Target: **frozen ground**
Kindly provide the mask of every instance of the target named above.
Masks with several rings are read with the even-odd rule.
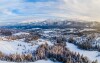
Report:
[[[95,61],[93,60],[98,60],[98,63],[100,63],[100,56],[97,55],[100,55],[100,52],[96,51],[89,51],[77,49],[79,48],[73,44],[67,42],[67,46],[65,47],[68,47],[70,51],[76,52],[81,54],[82,55],[83,53],[83,56],[87,56],[89,59],[90,60]]]

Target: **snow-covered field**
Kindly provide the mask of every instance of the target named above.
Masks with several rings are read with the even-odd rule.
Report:
[[[97,55],[100,55],[100,52],[96,51],[89,51],[78,49],[78,47],[73,44],[67,42],[67,46],[65,47],[68,47],[70,51],[76,52],[79,53],[84,56],[88,57],[89,59],[90,60],[95,61],[93,60],[98,60],[98,63],[100,63],[100,56]]]
[[[42,39],[38,39],[38,40],[33,42],[36,44],[32,45],[31,43],[27,43],[22,40],[8,41],[0,41],[0,51],[5,54],[17,54],[15,53],[19,54],[26,53],[30,53],[35,50],[36,50],[36,48],[40,45],[45,43],[46,42],[50,45],[54,45],[50,42]]]
[[[62,63],[60,62],[54,62],[50,60],[39,60],[37,61],[32,63]]]
[[[6,41],[0,41],[0,51],[4,53],[5,54],[14,54],[18,53],[19,54],[23,54],[21,53],[26,51],[27,53],[27,51],[31,51],[37,48],[38,46],[37,45],[33,46],[32,47],[30,43],[27,43],[19,41],[8,42]]]
[[[54,62],[50,60],[39,60],[35,62],[19,62],[22,63],[62,63],[60,62]],[[17,62],[10,62],[4,61],[0,61],[0,63],[19,63]]]

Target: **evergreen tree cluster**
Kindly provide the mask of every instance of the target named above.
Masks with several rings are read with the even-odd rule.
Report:
[[[93,35],[88,37],[87,36],[86,40],[81,41],[79,42],[72,37],[71,36],[68,40],[69,43],[72,43],[76,45],[81,49],[94,51],[100,51],[100,46],[96,43],[94,39],[96,39],[94,37],[96,36]]]
[[[46,43],[47,44],[43,44],[38,47],[36,51],[32,52],[33,53],[25,54],[23,53],[22,55],[18,54],[16,54],[4,55],[1,51],[0,54],[0,59],[3,60],[9,61],[20,62],[25,62],[32,61],[33,62],[39,60],[46,59],[44,60],[49,59],[53,61],[58,61],[64,63],[97,63],[97,60],[92,62],[89,61],[87,57],[83,57],[85,56],[78,54],[80,53],[76,53],[72,52],[63,45],[61,44],[56,44],[52,46],[50,46]]]

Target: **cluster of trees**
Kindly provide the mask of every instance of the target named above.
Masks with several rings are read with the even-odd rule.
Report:
[[[43,44],[38,47],[37,50],[29,54],[21,54],[23,55],[16,54],[12,54],[8,56],[3,54],[0,52],[0,59],[9,61],[22,62],[23,61],[24,62],[29,61],[33,61],[31,62],[43,59],[51,59],[53,61],[59,61],[63,63],[97,63],[97,60],[92,62],[89,61],[87,57],[83,57],[85,56],[78,54],[80,53],[76,53],[72,52],[63,45],[59,43],[60,44],[56,44],[52,46],[50,46],[46,43],[47,44]]]
[[[37,35],[32,35],[34,36],[30,35],[32,36],[27,37],[26,36],[24,41],[29,43],[30,42],[36,40],[38,40],[40,37]]]
[[[79,48],[86,50],[88,50],[99,51],[100,53],[100,46],[98,45],[92,46],[90,42],[84,42],[80,44],[80,43],[77,44]]]
[[[86,40],[79,42],[78,42],[72,37],[71,36],[68,40],[69,43],[72,43],[76,45],[81,49],[87,50],[91,50],[100,51],[100,46],[99,45],[95,43],[95,36],[96,35],[92,34],[86,38]],[[93,44],[94,43],[96,44]]]
[[[13,40],[22,39],[30,36],[31,35],[22,34],[20,35],[16,35],[8,36],[4,37],[8,40]]]
[[[92,45],[88,42],[84,42],[80,44],[77,44],[79,48],[87,50],[91,50],[92,49]]]
[[[15,35],[9,36],[4,37],[8,40],[14,40],[26,38],[24,40],[25,42],[29,42],[34,40],[38,40],[40,37],[40,35],[36,34],[23,34],[19,35]]]
[[[2,29],[1,31],[0,29],[0,35],[9,36],[13,35],[11,34],[13,33],[9,30]]]
[[[74,37],[70,37],[68,40],[69,43],[75,43],[77,41],[72,38]]]
[[[36,57],[39,59],[47,59],[48,58],[54,61],[59,61],[65,63],[91,63],[88,59],[87,57],[83,57],[83,55],[81,55],[78,53],[76,53],[72,52],[63,45],[59,43],[57,44],[56,44],[53,46],[48,46],[48,44],[46,44],[39,46],[36,52]],[[97,59],[96,61],[91,62],[93,63],[97,63]]]
[[[29,54],[21,54],[23,55],[18,54],[14,54],[6,55],[1,52],[0,53],[0,59],[3,60],[8,61],[19,62],[28,61],[32,61],[32,57],[33,57],[31,53]]]
[[[61,44],[65,46],[66,46],[66,38],[64,36],[60,36],[55,38],[56,40],[55,45],[56,43]]]

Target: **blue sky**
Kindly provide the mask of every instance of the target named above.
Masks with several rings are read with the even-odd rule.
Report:
[[[8,22],[16,22],[31,21],[39,20],[50,19],[60,18],[64,19],[62,18],[67,19],[76,19],[91,20],[98,20],[99,22],[100,18],[100,0],[0,0],[0,23],[5,22],[3,23]]]
[[[58,1],[56,0],[24,0],[22,1],[29,2],[45,2],[54,1]]]

